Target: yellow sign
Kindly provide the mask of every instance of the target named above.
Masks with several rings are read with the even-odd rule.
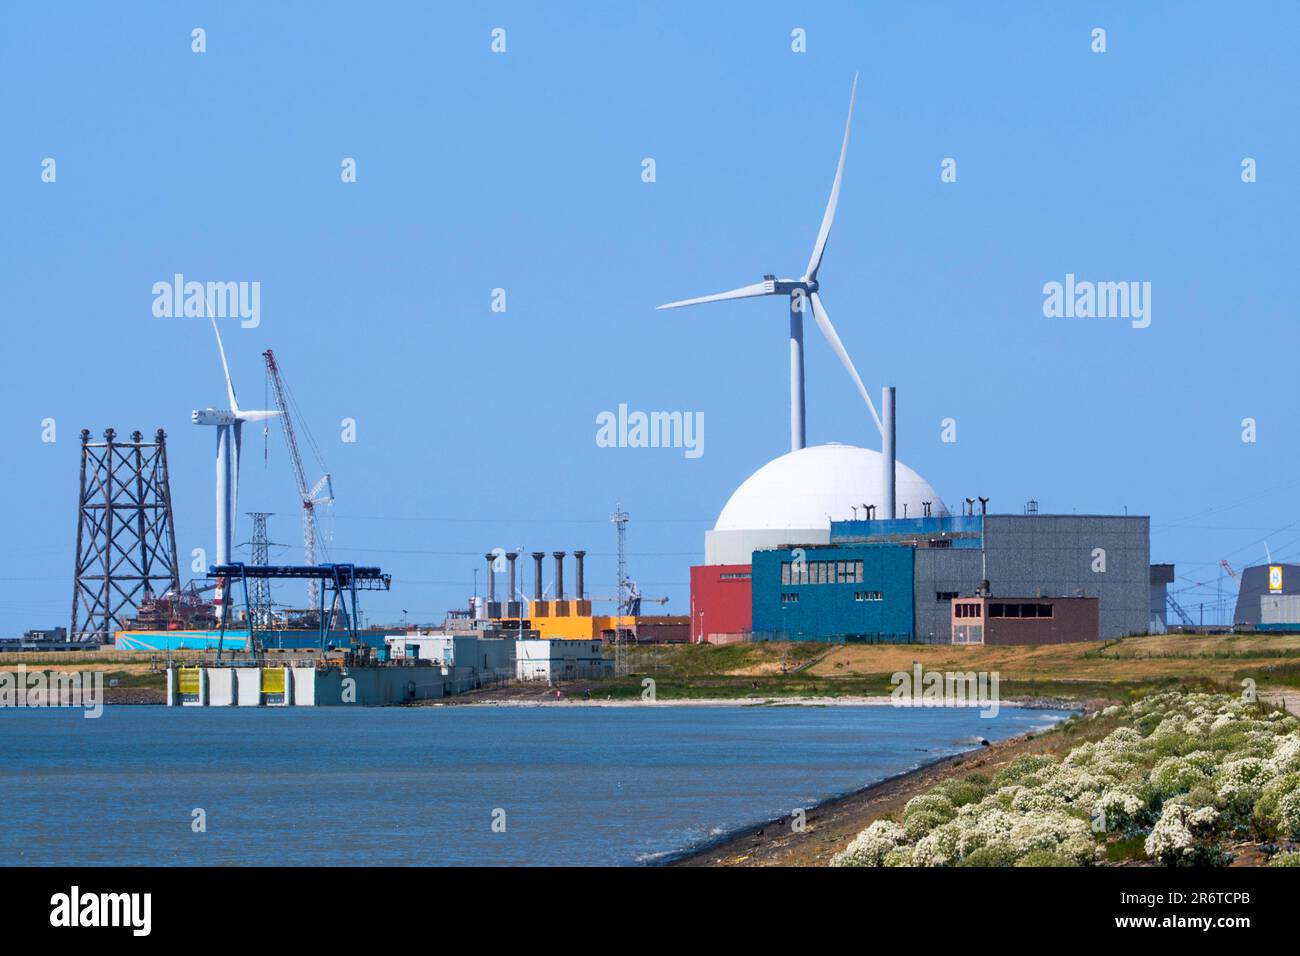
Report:
[[[178,667],[177,687],[178,693],[185,696],[197,696],[199,692],[199,667],[194,667]]]
[[[1270,592],[1279,592],[1283,591],[1283,570],[1282,566],[1276,565],[1269,565],[1269,588]]]
[[[262,668],[261,673],[261,694],[282,695],[285,691],[284,668]]]

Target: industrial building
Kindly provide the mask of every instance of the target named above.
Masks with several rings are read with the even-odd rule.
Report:
[[[1099,601],[1093,597],[1013,598],[974,597],[955,599],[951,602],[952,614],[952,644],[1017,645],[1072,643],[1097,640],[1099,623],[1098,609]]]
[[[752,628],[752,565],[747,561],[742,564],[701,565],[690,567],[690,593],[691,597],[690,640],[694,643],[728,644],[747,640]]]
[[[692,568],[693,640],[713,640],[714,628],[724,622],[730,633],[749,631],[756,640],[834,640],[941,643],[952,642],[952,600],[967,597],[1097,598],[1099,619],[1096,637],[1113,638],[1148,632],[1150,621],[1149,519],[1143,516],[1007,515],[990,514],[881,520],[829,521],[826,544],[800,543],[753,551],[750,566],[727,564],[729,593],[717,568]],[[744,582],[750,587],[751,615],[748,623],[739,615],[735,600]]]
[[[341,662],[320,660],[312,662],[218,664],[210,662],[192,666],[168,663],[166,700],[169,706],[238,707],[282,706],[385,706],[439,698],[450,692],[445,675],[437,667],[351,666]]]
[[[546,598],[543,583],[543,568],[546,552],[532,552],[534,589],[532,599],[519,600],[517,564],[519,552],[485,553],[486,566],[487,600],[475,604],[480,626],[489,625],[506,633],[552,640],[624,642],[686,642],[689,638],[689,622],[685,617],[640,614],[641,597],[633,582],[624,582],[627,589],[620,602],[622,614],[597,614],[585,589],[585,550],[573,551],[575,575],[574,595],[567,594],[565,582],[565,551],[551,552],[554,563],[554,598]],[[497,577],[502,559],[506,566],[506,601],[497,600]]]
[[[1300,565],[1279,563],[1247,567],[1241,573],[1237,600],[1233,617],[1233,626],[1248,626],[1263,630],[1300,629]]]
[[[1172,578],[1172,565],[1151,566],[1147,516],[1038,514],[1035,502],[1021,514],[988,514],[986,499],[967,499],[966,514],[952,515],[932,487],[907,466],[894,462],[895,488],[887,488],[892,441],[884,453],[836,444],[799,449],[766,464],[738,487],[705,537],[706,564],[691,568],[691,641],[721,643],[747,639],[952,643],[953,599],[973,597],[1031,599],[1094,598],[1099,619],[1093,636],[1107,639],[1145,633],[1152,629],[1160,581]],[[883,508],[892,498],[894,518]]]
[[[392,636],[388,638],[391,659],[399,661],[421,661],[439,668],[448,681],[448,693],[457,693],[510,678],[526,681],[556,681],[613,676],[612,661],[605,654],[602,640],[547,639],[535,637],[491,637],[470,635],[416,634]]]
[[[869,642],[911,642],[914,633],[913,596],[914,549],[895,545],[832,546],[754,551],[752,571],[753,592],[752,605],[754,638],[786,640],[849,640]]]

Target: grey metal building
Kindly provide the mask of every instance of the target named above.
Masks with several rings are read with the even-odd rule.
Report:
[[[1236,605],[1233,617],[1233,624],[1250,626],[1293,624],[1300,623],[1291,602],[1280,600],[1285,597],[1300,595],[1300,565],[1280,563],[1247,567],[1242,571]]]
[[[1065,515],[1029,514],[951,516],[909,519],[832,522],[832,543],[904,543],[916,547],[914,571],[914,624],[916,641],[943,643],[951,642],[951,598],[974,596],[985,581],[990,597],[1094,597],[1099,599],[1100,636],[1103,640],[1149,632],[1151,607],[1150,524],[1147,516]]]

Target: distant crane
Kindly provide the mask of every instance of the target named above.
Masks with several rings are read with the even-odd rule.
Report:
[[[1227,559],[1222,559],[1220,563],[1221,567],[1232,579],[1239,589],[1240,587],[1240,580],[1236,572]],[[1220,616],[1227,616],[1227,608],[1223,601],[1222,592],[1222,576],[1220,576],[1219,583],[1219,592],[1218,597]]]
[[[642,602],[665,605],[671,600],[666,596],[657,598],[643,597],[634,581],[628,580],[626,594],[621,593],[613,596],[595,596],[590,599],[597,601],[608,601],[620,603],[619,614],[623,614],[623,601],[626,596],[626,614],[630,616],[640,616]]]
[[[326,471],[314,485],[308,485],[306,473],[299,449],[289,408],[291,398],[271,349],[267,349],[263,354],[265,360],[268,378],[271,384],[303,507],[303,538],[304,564],[316,565],[317,534],[315,524],[315,510],[318,505],[330,505],[334,500],[331,475]],[[319,603],[319,580],[313,577],[308,579],[308,608],[316,608]],[[303,422],[303,426],[321,469],[325,467],[317,447]]]

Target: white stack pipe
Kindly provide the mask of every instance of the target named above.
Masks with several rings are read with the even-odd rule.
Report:
[[[882,447],[883,491],[884,501],[882,509],[884,519],[896,519],[896,448],[895,387],[887,386],[882,389]]]

